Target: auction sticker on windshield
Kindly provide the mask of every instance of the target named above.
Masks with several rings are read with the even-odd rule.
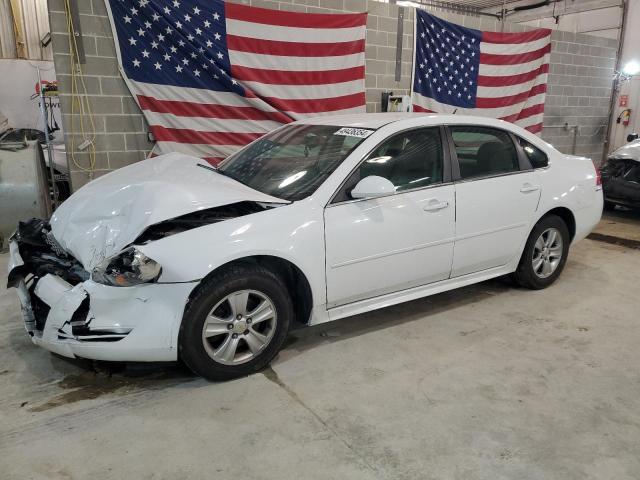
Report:
[[[372,134],[374,130],[365,129],[348,127],[343,127],[334,133],[334,135],[348,136],[352,137],[365,138]]]

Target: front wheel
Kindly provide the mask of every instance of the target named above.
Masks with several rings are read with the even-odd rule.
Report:
[[[563,219],[555,215],[548,215],[540,220],[533,229],[528,239],[517,269],[513,276],[515,280],[520,286],[531,289],[543,289],[552,284],[560,275],[566,262],[570,243],[570,237],[568,229]]]
[[[179,334],[179,349],[181,358],[192,371],[210,380],[225,380],[253,373],[263,368],[276,356],[284,341],[293,318],[293,307],[285,286],[281,278],[269,270],[255,264],[240,264],[227,268],[205,281],[187,305]]]

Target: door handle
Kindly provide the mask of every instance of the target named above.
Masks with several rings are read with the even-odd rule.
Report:
[[[449,203],[448,201],[439,201],[435,199],[432,199],[423,208],[424,211],[436,211],[448,207]]]
[[[535,185],[528,183],[526,183],[521,187],[520,192],[525,193],[527,193],[537,191],[541,188],[540,187],[539,185]]]

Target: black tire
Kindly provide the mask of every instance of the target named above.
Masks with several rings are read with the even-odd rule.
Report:
[[[558,278],[565,266],[568,254],[570,241],[570,236],[568,228],[563,219],[555,215],[547,215],[540,220],[533,228],[528,238],[517,269],[513,274],[513,278],[516,283],[522,287],[536,290],[545,288],[552,284]],[[543,232],[550,228],[554,228],[559,231],[562,239],[562,256],[555,269],[552,274],[545,278],[541,278],[534,270],[533,263],[533,258],[536,242]]]
[[[603,207],[604,210],[607,211],[613,211],[615,208],[616,204],[606,200],[604,200]]]
[[[210,380],[221,381],[248,375],[263,369],[276,356],[285,340],[294,316],[292,303],[286,287],[281,278],[270,270],[255,264],[236,264],[207,279],[199,286],[197,291],[186,307],[180,329],[178,344],[180,358],[195,373]],[[204,344],[203,335],[204,323],[212,308],[227,296],[241,290],[254,290],[266,296],[272,303],[276,312],[275,332],[265,348],[245,363],[234,365],[220,364],[208,354]]]

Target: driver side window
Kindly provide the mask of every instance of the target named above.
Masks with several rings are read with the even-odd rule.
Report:
[[[379,176],[387,179],[392,182],[397,192],[419,188],[443,182],[443,153],[440,132],[438,127],[412,130],[392,136],[377,147],[360,165],[347,183],[347,191],[339,201],[347,200],[351,197],[347,194],[359,180],[369,176]]]

